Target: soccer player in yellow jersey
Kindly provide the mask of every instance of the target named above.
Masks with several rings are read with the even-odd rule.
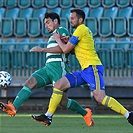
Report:
[[[76,29],[66,45],[63,44],[58,33],[54,33],[53,37],[56,41],[62,50],[65,54],[70,52],[73,48],[75,53],[75,54],[81,66],[82,70],[77,72],[73,72],[69,74],[67,74],[62,78],[55,83],[54,86],[54,90],[52,96],[50,100],[49,107],[47,113],[47,118],[52,117],[56,109],[62,98],[63,91],[67,90],[69,88],[75,87],[86,83],[89,84],[90,88],[93,93],[94,97],[98,103],[100,103],[103,105],[108,107],[116,112],[121,114],[125,116],[130,124],[133,125],[133,112],[130,112],[126,109],[116,100],[112,97],[106,95],[105,92],[105,88],[103,76],[104,70],[104,68],[98,56],[94,47],[94,43],[93,36],[89,28],[84,25],[85,13],[80,9],[72,9],[71,11],[70,18],[70,22],[72,27]],[[46,119],[47,123],[48,119]]]

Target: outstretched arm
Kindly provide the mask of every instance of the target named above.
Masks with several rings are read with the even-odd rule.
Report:
[[[39,52],[52,53],[63,53],[63,52],[59,46],[52,47],[48,48],[42,48],[38,46],[33,47],[30,51],[31,52]]]

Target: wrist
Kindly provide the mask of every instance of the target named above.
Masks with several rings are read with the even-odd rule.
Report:
[[[45,50],[45,48],[43,48],[42,47],[41,52],[44,52]]]
[[[61,39],[59,38],[56,39],[57,42],[61,42]]]

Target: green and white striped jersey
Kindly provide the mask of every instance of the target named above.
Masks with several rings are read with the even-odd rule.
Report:
[[[52,38],[53,36],[54,35],[52,34],[56,32],[60,34],[60,36],[68,36],[66,37],[70,36],[68,30],[67,29],[63,27],[60,27],[56,29],[55,30],[53,33],[50,34],[52,35],[50,37],[47,44],[47,48],[54,47],[58,45],[58,43]],[[67,62],[68,58],[68,54],[58,53],[46,53],[46,63],[47,63],[55,61],[60,61]]]

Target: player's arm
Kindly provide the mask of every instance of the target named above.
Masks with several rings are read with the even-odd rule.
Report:
[[[74,36],[71,37],[67,43],[67,44],[62,43],[62,42],[58,33],[54,33],[53,36],[53,37],[56,41],[62,50],[64,54],[65,52],[65,54],[68,53],[73,50],[73,48],[77,45],[78,41],[78,37]]]
[[[30,51],[31,52],[39,52],[52,53],[63,53],[63,52],[59,46],[52,47],[48,48],[42,48],[38,46],[33,47]]]

